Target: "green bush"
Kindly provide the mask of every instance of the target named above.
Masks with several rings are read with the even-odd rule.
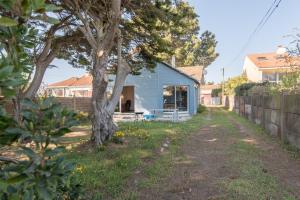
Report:
[[[72,126],[77,124],[76,114],[68,111],[52,101],[54,99],[39,99],[35,101],[24,99],[24,91],[28,86],[31,75],[35,69],[33,56],[34,48],[39,45],[40,38],[38,34],[41,30],[27,23],[30,17],[41,20],[34,23],[40,26],[49,26],[43,23],[55,23],[53,19],[45,14],[59,8],[54,5],[48,3],[44,0],[36,0],[34,1],[1,1],[0,40],[1,47],[0,62],[0,152],[4,152],[8,149],[15,153],[15,157],[0,156],[0,200],[7,200],[13,199],[22,200],[60,200],[79,199],[80,186],[72,177],[74,167],[72,163],[65,161],[61,154],[64,150],[64,147],[58,145],[59,138],[70,130]],[[5,101],[12,101],[14,106],[14,118],[7,114],[4,108]]]
[[[259,84],[257,83],[244,83],[239,85],[233,90],[235,91],[235,95],[240,96],[248,95],[248,91],[255,86]]]
[[[241,85],[248,82],[248,80],[246,76],[242,75],[240,76],[234,77],[227,80],[224,84],[224,94],[227,95],[236,95],[235,92],[236,92],[235,89],[236,88]]]
[[[217,89],[213,89],[211,95],[213,97],[219,97],[220,96],[222,92],[222,88],[215,88]]]
[[[16,160],[9,158],[0,160],[0,177],[1,181],[0,188],[0,199],[6,200],[11,199],[78,199],[80,192],[80,185],[76,181],[72,180],[72,175],[74,167],[72,163],[65,161],[61,154],[64,150],[64,147],[58,145],[59,138],[66,133],[71,131],[69,128],[77,124],[76,117],[76,113],[67,110],[58,104],[54,103],[52,98],[48,98],[39,100],[35,102],[25,99],[22,104],[23,109],[21,113],[22,119],[21,125],[17,123],[12,119],[9,120],[3,109],[0,113],[0,126],[1,130],[0,139],[1,143],[0,148],[14,144],[14,148],[16,148],[17,156]]]
[[[204,113],[202,112],[206,111],[207,108],[203,105],[200,104],[197,109],[197,113]]]

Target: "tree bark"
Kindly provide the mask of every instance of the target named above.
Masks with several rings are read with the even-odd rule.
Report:
[[[113,114],[118,103],[124,87],[125,81],[128,75],[131,71],[131,69],[129,65],[122,57],[122,39],[121,32],[119,29],[118,34],[118,41],[117,45],[118,57],[118,61],[117,72],[114,85],[112,96],[111,95],[110,101],[107,108],[109,113]]]
[[[93,83],[92,102],[92,132],[91,139],[97,146],[102,145],[105,140],[109,140],[117,129],[116,125],[113,121],[113,113],[108,112],[107,107],[107,100],[106,93],[108,82],[107,73],[106,69],[108,62],[108,56],[106,53],[99,58],[95,55],[96,58],[94,63],[93,70],[93,80],[92,85]]]
[[[85,19],[87,17],[82,16],[80,12],[76,12],[78,16],[84,25],[80,29],[86,37],[90,45],[93,49],[93,69],[92,71],[93,78],[92,107],[92,132],[91,139],[97,146],[102,145],[104,141],[110,139],[113,135],[117,129],[117,125],[113,122],[113,113],[108,110],[109,103],[107,97],[107,90],[108,82],[107,71],[109,56],[113,47],[115,43],[114,41],[117,33],[120,19],[121,15],[121,0],[114,0],[111,5],[110,24],[108,28],[104,34],[103,31],[103,27],[99,27],[101,23],[94,23],[96,34],[91,34],[90,25],[89,26],[90,20]],[[98,17],[93,20],[97,21]]]
[[[93,96],[98,98],[92,98],[93,112],[93,133],[91,138],[95,143],[97,145],[102,145],[104,141],[110,139],[118,128],[116,124],[114,123],[113,118],[114,111],[117,104],[122,93],[126,78],[131,71],[129,64],[122,58],[121,52],[122,46],[121,48],[122,42],[121,34],[119,31],[118,38],[118,61],[117,72],[111,98],[106,100],[107,96],[106,95],[108,83],[105,76],[107,75],[106,68],[108,61],[108,55],[103,55],[100,61],[93,68],[97,70],[93,72]]]
[[[31,98],[31,99],[35,97],[39,88],[41,85],[43,78],[48,66],[48,64],[44,65],[38,64],[36,66],[36,70],[34,74],[34,76],[31,82],[26,90],[24,91],[23,96],[26,98]]]
[[[101,63],[97,70],[93,74],[93,84],[92,107],[92,131],[91,140],[98,146],[103,144],[103,142],[110,139],[118,128],[116,124],[114,123],[113,118],[114,111],[117,104],[121,95],[126,78],[130,72],[130,68],[126,61],[122,59],[121,61],[121,65],[118,66],[117,74],[113,90],[113,93],[110,99],[108,101],[106,94],[108,82],[106,76],[106,68],[103,67],[107,65],[108,60],[103,58],[100,63]]]

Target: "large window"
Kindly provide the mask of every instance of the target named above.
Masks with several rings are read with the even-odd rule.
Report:
[[[177,109],[180,111],[187,111],[188,109],[188,86],[164,86],[163,91],[163,108],[166,109]]]
[[[276,81],[277,76],[276,73],[272,73],[266,74],[268,73],[263,73],[263,78],[262,76],[263,80],[264,81],[273,82],[277,82]]]

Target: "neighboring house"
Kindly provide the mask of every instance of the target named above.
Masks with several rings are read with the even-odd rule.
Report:
[[[117,112],[142,112],[145,114],[153,113],[153,110],[169,110],[176,109],[183,113],[187,113],[191,115],[196,114],[198,105],[198,96],[200,81],[187,73],[185,73],[178,68],[174,68],[166,63],[158,63],[153,73],[146,69],[142,69],[140,75],[129,75],[126,80],[125,83],[118,107]],[[91,76],[87,75],[78,78],[72,78],[56,83],[49,85],[47,89],[48,93],[54,96],[59,96],[70,97],[79,94],[86,97],[91,96],[92,80]],[[112,90],[114,82],[114,76],[110,76],[109,90]],[[200,66],[195,68],[200,69]]]
[[[264,81],[273,82],[277,82],[281,80],[282,75],[286,73],[290,70],[291,66],[293,63],[288,62],[286,48],[279,46],[276,52],[270,53],[253,54],[249,55],[246,56],[243,68],[243,70],[249,80],[253,82],[266,82]]]
[[[46,91],[47,95],[53,96],[56,97],[91,97],[92,93],[92,77],[88,74],[86,74],[82,76],[78,78],[79,77],[72,77],[66,80],[54,83],[47,86],[46,87]]]
[[[216,84],[214,85],[202,85],[200,88],[201,92],[200,97],[201,101],[199,102],[204,105],[220,105],[221,103],[221,98],[219,97],[213,97],[212,92],[215,89],[220,89],[221,87],[221,85]]]

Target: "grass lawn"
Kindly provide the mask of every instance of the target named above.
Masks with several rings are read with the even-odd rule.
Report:
[[[179,146],[187,135],[197,131],[200,127],[204,119],[204,115],[197,115],[187,122],[178,123],[164,122],[141,122],[119,123],[120,130],[124,132],[126,141],[123,145],[119,145],[110,143],[103,148],[95,150],[87,147],[83,144],[88,140],[89,135],[81,135],[77,137],[67,137],[62,139],[65,144],[80,144],[75,148],[71,148],[65,155],[67,159],[75,162],[77,166],[75,175],[84,188],[85,199],[137,199],[137,191],[130,187],[134,184],[138,187],[153,187],[171,172],[172,160]],[[80,127],[80,131],[90,130],[90,125]],[[167,143],[167,147],[162,146]]]
[[[223,181],[223,186],[229,194],[230,199],[271,199],[296,200],[296,199],[279,181],[278,177],[271,175],[266,167],[267,161],[263,160],[265,154],[269,154],[269,150],[260,148],[252,142],[243,139],[229,146],[228,152],[232,159],[230,159],[228,164],[232,166],[240,174],[233,179],[227,179]],[[286,157],[290,155],[291,159],[297,159],[299,152],[294,147],[281,143],[279,139],[275,137],[272,137],[265,132],[259,125],[256,125],[232,112],[227,112],[228,115],[231,116],[234,121],[244,127],[246,131],[249,130],[256,134],[258,142],[262,142],[265,141],[273,147],[272,143],[277,147],[271,151],[287,151]],[[232,131],[232,136],[237,138],[241,137],[236,128]],[[231,129],[234,129],[231,124]]]
[[[214,173],[216,166],[225,166],[229,173],[225,173],[224,177],[208,177],[205,181],[201,179],[204,189],[213,182],[222,194],[219,199],[247,199],[251,200],[262,199],[279,199],[292,200],[296,199],[286,186],[281,184],[279,173],[285,173],[277,171],[276,174],[269,173],[269,167],[273,165],[276,172],[277,160],[271,159],[267,162],[263,159],[272,157],[267,147],[273,147],[273,151],[283,151],[279,160],[290,156],[290,163],[297,169],[296,164],[292,162],[296,160],[299,153],[288,146],[281,144],[277,138],[271,138],[259,127],[231,112],[219,108],[194,116],[191,120],[182,123],[160,122],[143,122],[119,123],[120,130],[125,133],[125,144],[108,143],[104,148],[96,149],[90,148],[87,142],[90,134],[82,134],[90,131],[90,125],[76,127],[79,131],[72,137],[63,137],[63,143],[69,147],[65,155],[68,160],[74,161],[77,165],[75,175],[83,186],[85,199],[98,199],[133,200],[142,196],[143,192],[150,188],[159,191],[164,186],[173,186],[172,177],[179,176],[175,172],[178,168],[178,159],[194,158],[190,162],[195,164],[195,171],[202,169],[205,162],[213,159],[211,169]],[[205,146],[206,139],[215,136],[218,146]],[[181,154],[182,145],[185,140],[185,145],[194,144],[192,151]],[[214,159],[214,155],[218,156],[221,152],[224,157],[218,165]],[[186,140],[190,134],[200,142],[191,143],[191,139]],[[209,136],[197,131],[203,128],[208,130]],[[193,153],[194,149],[199,149],[198,153],[192,157],[189,153]],[[205,157],[206,153],[211,153],[211,157]],[[260,145],[250,142],[257,141]],[[203,156],[209,160],[202,160]],[[207,181],[207,185],[203,183]]]

